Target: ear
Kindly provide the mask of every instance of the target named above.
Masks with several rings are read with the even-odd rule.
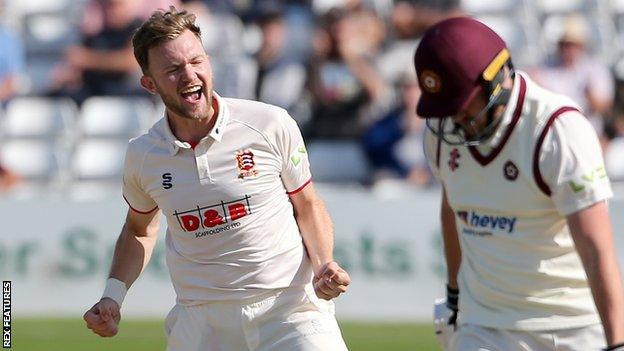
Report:
[[[143,88],[151,94],[156,96],[157,92],[156,86],[152,78],[146,75],[143,75],[140,80],[140,83]]]

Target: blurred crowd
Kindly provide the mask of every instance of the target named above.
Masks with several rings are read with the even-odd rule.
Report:
[[[404,180],[415,186],[429,186],[433,183],[422,152],[423,120],[416,115],[415,108],[420,93],[413,68],[412,57],[421,34],[431,25],[444,18],[465,14],[459,0],[129,0],[85,0],[72,3],[72,11],[64,10],[73,29],[51,49],[33,45],[24,27],[5,25],[0,28],[0,101],[5,103],[15,96],[28,95],[71,98],[78,106],[92,96],[149,96],[139,86],[140,71],[134,59],[130,41],[135,28],[156,9],[175,5],[196,13],[203,35],[203,43],[212,60],[215,88],[222,96],[254,99],[284,107],[297,120],[308,142],[332,145],[356,145],[369,171],[363,182],[372,185],[388,180]],[[614,74],[614,67],[589,50],[590,28],[582,15],[572,13],[565,15],[559,25],[559,34],[550,54],[541,61],[515,67],[530,73],[541,85],[573,97],[591,120],[602,140],[609,173],[613,179],[624,179],[624,157],[617,157],[624,148],[624,90]],[[0,189],[18,182],[20,176],[0,166]],[[4,18],[11,7],[6,0],[2,7]]]

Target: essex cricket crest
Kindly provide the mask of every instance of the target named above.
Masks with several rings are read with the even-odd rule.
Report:
[[[256,176],[257,172],[254,168],[255,165],[253,152],[249,150],[239,151],[236,155],[237,166],[239,171],[238,178],[243,179],[249,177]]]

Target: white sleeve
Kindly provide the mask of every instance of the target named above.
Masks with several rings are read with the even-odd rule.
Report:
[[[307,152],[303,138],[296,122],[285,110],[281,109],[278,117],[281,125],[278,129],[276,135],[278,151],[281,155],[282,161],[282,169],[280,174],[287,193],[292,194],[300,190],[312,180]]]
[[[605,170],[600,144],[594,129],[586,118],[578,112],[572,111],[563,114],[557,118],[546,135],[540,151],[539,164],[539,170],[543,179],[550,189],[552,199],[559,213],[563,215],[567,215],[609,198],[613,195],[608,177]]]
[[[424,135],[423,142],[424,154],[431,172],[435,178],[439,180],[439,174],[438,155],[438,148],[440,147],[438,137],[433,134],[428,128]]]
[[[140,176],[145,154],[146,153],[138,151],[132,140],[128,145],[124,161],[123,184],[123,196],[130,208],[139,213],[150,213],[158,207],[155,201],[146,193],[141,184]]]

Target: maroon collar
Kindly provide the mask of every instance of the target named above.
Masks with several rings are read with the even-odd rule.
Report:
[[[509,138],[519,120],[522,113],[522,109],[526,92],[526,83],[523,77],[519,73],[517,76],[520,80],[520,84],[518,97],[512,119],[505,132],[501,140],[495,148],[494,148],[486,155],[481,154],[477,147],[473,146],[469,146],[468,148],[473,158],[483,166],[485,166],[495,159],[496,157],[502,150]]]

